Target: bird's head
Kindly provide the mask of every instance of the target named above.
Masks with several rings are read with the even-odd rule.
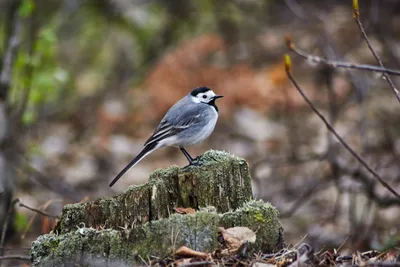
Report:
[[[219,98],[220,98],[224,97],[220,95],[216,95],[210,88],[206,87],[200,87],[195,89],[190,92],[190,95],[192,99],[195,103],[201,103],[214,104],[214,101]]]

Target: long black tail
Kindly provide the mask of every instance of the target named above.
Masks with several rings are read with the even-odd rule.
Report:
[[[145,147],[127,166],[115,177],[109,185],[111,187],[128,171],[146,156],[155,150],[157,145],[157,142],[153,142],[146,146]]]

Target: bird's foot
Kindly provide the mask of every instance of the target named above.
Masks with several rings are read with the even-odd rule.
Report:
[[[184,169],[189,168],[191,166],[201,166],[202,164],[201,160],[200,162],[200,158],[199,156],[194,159],[192,159],[188,165],[184,167]]]

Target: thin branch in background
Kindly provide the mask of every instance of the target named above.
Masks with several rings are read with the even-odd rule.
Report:
[[[8,255],[4,256],[0,256],[0,260],[17,260],[30,261],[30,257],[29,256],[15,255]]]
[[[1,65],[0,76],[0,101],[6,101],[9,91],[11,83],[12,77],[12,70],[14,65],[15,59],[15,55],[19,46],[20,42],[19,36],[21,31],[22,25],[22,21],[18,14],[18,10],[22,0],[17,1],[10,1],[7,12],[8,16],[7,20],[7,24],[5,28],[6,32],[4,37],[5,49],[5,53],[2,59]],[[3,222],[0,240],[0,256],[3,256],[4,250],[5,239],[8,227],[10,222],[13,215],[14,206],[16,202],[15,200],[10,203],[8,208],[7,213],[5,217],[5,221]],[[7,117],[6,121],[7,123],[8,119]]]
[[[85,197],[83,194],[75,189],[70,185],[61,181],[61,178],[56,181],[45,174],[44,174],[38,170],[31,166],[28,157],[24,156],[23,150],[15,145],[11,152],[18,156],[17,162],[22,162],[18,165],[14,162],[9,162],[14,169],[16,171],[22,174],[27,175],[30,180],[36,185],[42,186],[47,189],[61,196],[69,198],[75,202],[78,202]]]
[[[325,183],[320,181],[316,181],[305,190],[293,203],[286,211],[280,212],[280,218],[287,218],[293,216],[297,211],[301,207],[313,196],[314,196],[313,192],[316,192],[320,190],[328,184]]]
[[[337,195],[332,214],[332,220],[335,221],[340,207],[341,197],[342,199],[342,193],[340,189],[339,180],[341,175],[339,170],[334,163],[336,160],[338,153],[337,145],[335,143],[332,136],[328,131],[326,135],[328,142],[327,158],[329,163],[332,175],[333,180],[337,191]],[[333,128],[338,118],[338,111],[337,98],[333,86],[333,78],[335,69],[329,66],[322,66],[322,70],[321,73],[322,79],[326,85],[328,95],[329,113],[329,122]]]
[[[38,213],[34,213],[36,214],[31,218],[26,227],[23,234],[21,235],[21,239],[24,239],[26,235]],[[44,204],[39,207],[40,210],[42,211],[48,207],[51,204],[56,201],[62,202],[61,201],[63,200],[57,199],[55,200],[51,199]]]
[[[354,18],[362,34],[362,35],[366,42],[370,51],[371,51],[373,55],[383,70],[385,68],[382,61],[370,42],[369,38],[368,37],[360,20],[358,0],[353,0],[353,10]],[[387,72],[383,72],[383,76],[384,78],[388,83],[395,95],[399,103],[400,101],[400,93],[393,83]]]
[[[36,215],[37,214],[38,214],[52,218],[59,219],[60,217],[48,213],[40,209],[44,209],[47,208],[50,204],[54,202],[56,200],[50,200],[48,201],[38,209],[32,208],[22,203],[21,203],[19,199],[14,199],[10,205],[5,221],[4,220],[2,231],[0,243],[0,255],[1,257],[4,253],[5,236],[8,228],[9,220],[10,222],[12,212],[16,203],[19,203],[19,206],[27,209],[32,211],[36,213],[35,216],[33,216],[28,224],[26,229],[23,235],[22,236],[23,239],[25,235],[32,222]]]
[[[392,206],[400,206],[400,199],[395,197],[385,196],[380,196],[376,191],[376,180],[372,180],[368,174],[370,174],[367,171],[358,167],[350,166],[347,162],[337,161],[335,163],[344,175],[350,176],[355,180],[361,182],[364,187],[365,194],[368,198],[373,200],[379,207],[386,208]]]
[[[60,219],[60,217],[55,215],[53,215],[42,210],[36,209],[28,206],[20,202],[18,198],[17,201],[19,203],[19,207],[22,207],[37,213],[41,215],[46,216],[51,218]]]
[[[346,142],[336,131],[323,115],[318,110],[311,101],[305,94],[296,81],[291,72],[291,60],[289,55],[285,53],[285,67],[286,73],[288,77],[306,102],[317,116],[321,119],[327,128],[338,140],[359,162],[389,191],[398,198],[400,199],[400,195],[390,186],[385,182],[383,178],[364,161]]]
[[[283,156],[267,156],[257,160],[257,161],[253,163],[253,167],[251,169],[251,176],[255,178],[255,182],[258,183],[260,179],[259,179],[257,175],[257,170],[263,165],[261,164],[267,163],[268,165],[272,165],[272,167],[283,165],[287,165],[292,164],[297,165],[306,163],[314,161],[321,161],[325,160],[327,155],[325,154],[310,154],[302,156],[296,154],[294,158],[293,155]]]
[[[1,236],[0,243],[0,255],[1,257],[4,253],[4,249],[5,239],[10,219],[11,221],[11,215],[12,217],[14,207],[17,201],[17,198],[10,203],[10,204],[5,220],[3,223]]]
[[[393,69],[389,69],[377,66],[372,65],[349,62],[330,60],[320,57],[308,54],[305,52],[297,48],[293,43],[290,37],[286,37],[286,45],[289,50],[293,52],[297,55],[304,58],[308,61],[327,65],[336,68],[341,68],[356,69],[368,71],[385,73],[393,75],[400,76],[400,70]]]

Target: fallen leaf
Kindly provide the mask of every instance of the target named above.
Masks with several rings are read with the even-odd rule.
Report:
[[[193,214],[197,212],[192,208],[182,208],[178,207],[178,208],[173,209],[176,210],[174,211],[180,214]]]
[[[224,243],[228,249],[228,253],[233,253],[235,252],[246,242],[254,243],[256,240],[256,236],[254,232],[250,229],[247,227],[235,227],[226,229],[220,226],[219,231],[223,237]]]
[[[183,246],[179,248],[175,253],[176,256],[187,257],[192,257],[209,258],[210,256],[210,254],[208,253],[199,252],[191,249],[185,246]]]

